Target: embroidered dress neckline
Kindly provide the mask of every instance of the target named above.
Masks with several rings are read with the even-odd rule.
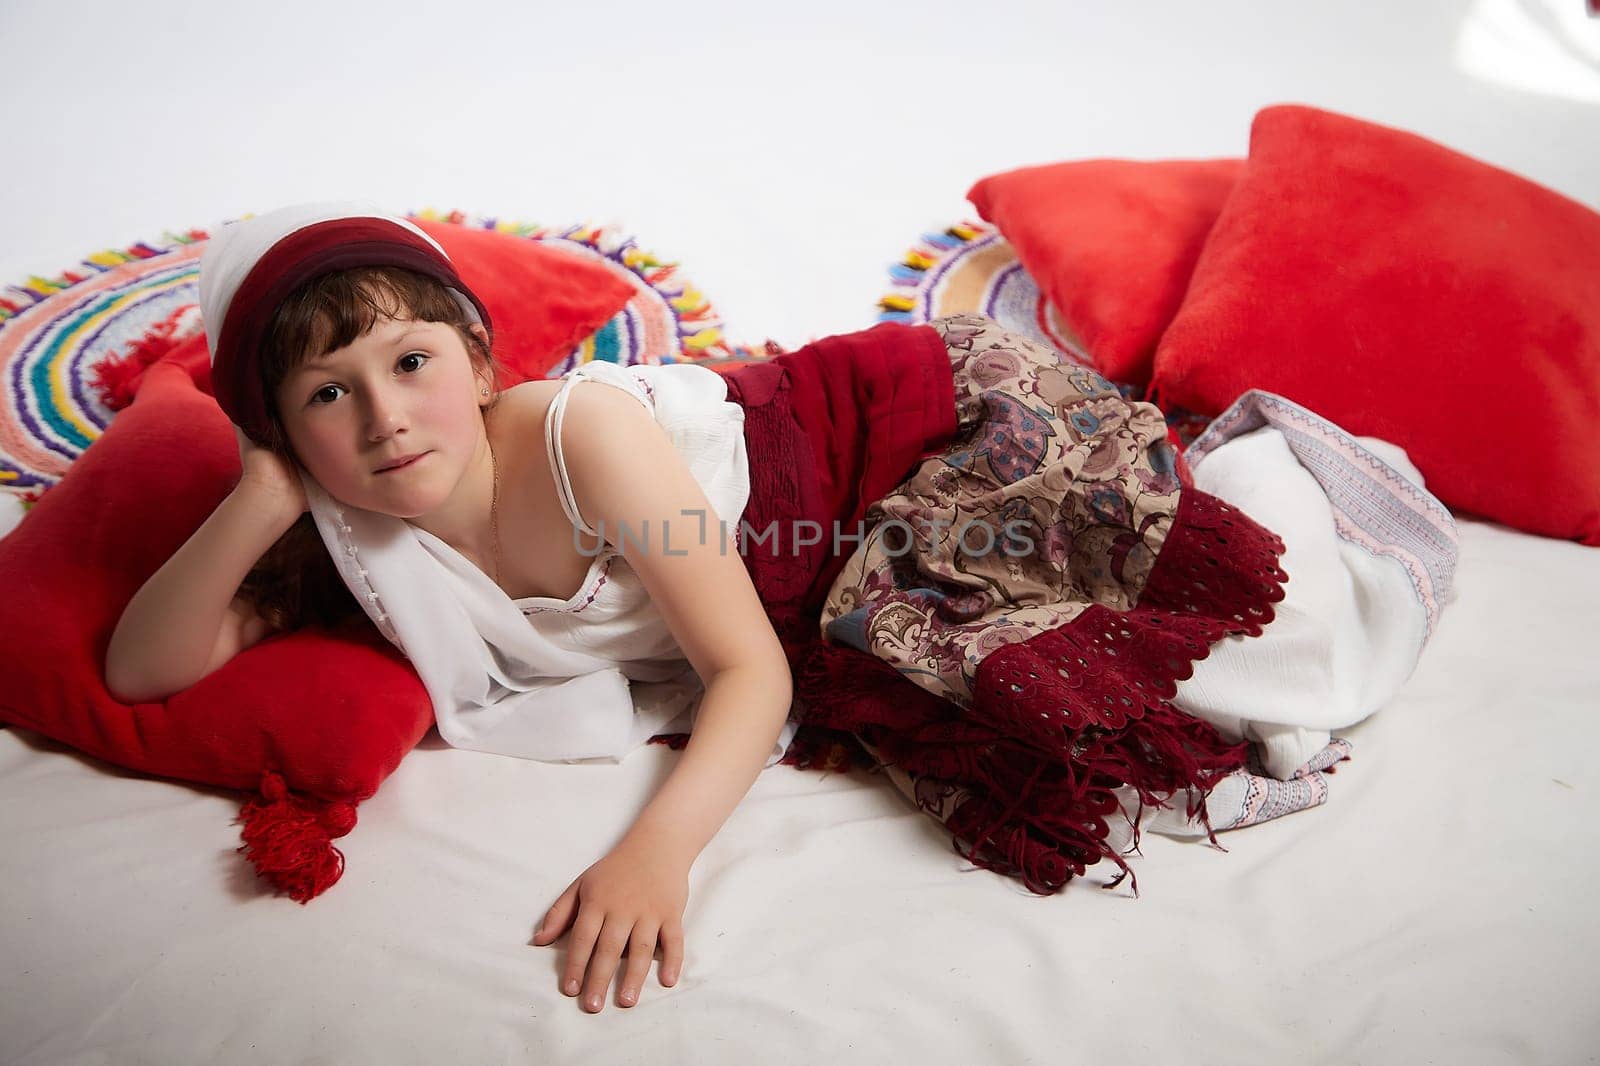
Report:
[[[599,551],[586,572],[584,579],[577,590],[571,596],[564,598],[553,596],[533,596],[513,598],[512,602],[520,608],[554,603],[558,605],[556,609],[564,609],[572,606],[588,593],[592,592],[603,578],[606,565],[616,550],[608,545]]]
[[[435,551],[441,550],[449,554],[479,575],[519,609],[537,607],[546,610],[562,610],[575,609],[584,598],[594,592],[604,578],[609,559],[617,553],[614,546],[608,545],[601,548],[590,565],[578,589],[570,597],[546,596],[510,597],[479,566],[448,542],[427,531],[408,522],[414,533]]]

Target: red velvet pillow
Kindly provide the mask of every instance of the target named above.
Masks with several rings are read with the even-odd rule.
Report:
[[[1251,387],[1283,394],[1357,434],[1378,436],[1404,448],[1444,503],[1527,531],[1600,544],[1600,214],[1543,187],[1412,134],[1302,106],[1279,106],[1256,115],[1246,170],[1212,230],[1180,311],[1159,343],[1151,392],[1156,402],[1215,415]]]
[[[623,309],[636,287],[618,272],[559,247],[522,236],[413,217],[413,222],[440,243],[464,282],[485,305],[493,323],[496,355],[503,367],[499,384],[504,388],[525,380],[541,378],[574,348]]]
[[[1244,166],[1238,159],[1144,162],[1106,159],[1027,167],[980,180],[967,194],[983,218],[996,225],[1067,325],[1081,338],[1096,368],[1112,380],[1147,385],[1156,343],[1180,305],[1193,267],[1214,221]]]
[[[199,391],[187,370],[206,367],[204,335],[199,335],[150,368],[136,399],[0,543],[0,633],[4,633],[4,669],[0,671],[0,719],[132,770],[188,781],[266,793],[246,806],[244,837],[259,870],[302,903],[338,879],[342,859],[329,842],[354,825],[353,803],[371,795],[433,723],[431,703],[412,667],[363,617],[337,633],[307,629],[269,638],[163,703],[125,706],[107,693],[103,676],[106,646],[127,602],[231,490],[240,470],[232,426],[211,398]],[[284,795],[283,784],[303,795]]]

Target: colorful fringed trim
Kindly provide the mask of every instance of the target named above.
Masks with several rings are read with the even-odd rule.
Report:
[[[664,260],[638,247],[634,239],[608,226],[580,225],[554,228],[484,216],[473,216],[457,210],[442,213],[427,207],[409,217],[501,232],[540,240],[569,242],[580,246],[630,272],[660,297],[674,318],[681,358],[686,361],[720,358],[765,358],[768,346],[733,345],[726,340],[722,321],[706,296],[682,277],[678,262]]]
[[[877,321],[920,322],[926,317],[917,315],[915,291],[926,281],[928,272],[956,251],[977,240],[995,233],[995,228],[984,223],[965,221],[950,226],[941,231],[924,233],[900,261],[890,268],[890,281],[897,288],[879,299]]]
[[[21,285],[7,285],[0,289],[0,324],[38,303],[91,278],[129,262],[151,258],[208,238],[204,230],[191,229],[181,233],[165,231],[160,242],[138,242],[123,249],[109,249],[94,254],[81,261],[78,268],[65,270],[55,278],[31,276]]]
[[[988,313],[983,307],[963,306],[931,310],[929,285],[937,280],[935,275],[949,267],[951,260],[968,251],[976,252],[974,244],[1003,239],[997,227],[982,222],[962,221],[940,230],[923,233],[901,259],[889,268],[889,278],[894,288],[877,302],[877,320],[917,324],[924,323],[936,314],[960,311],[977,311]],[[1180,452],[1210,424],[1210,417],[1176,407],[1164,412],[1170,431],[1170,440]],[[1083,365],[1093,367],[1095,362],[1089,352],[1068,339],[1051,334],[1045,338],[1048,343]],[[1125,382],[1113,382],[1121,395],[1127,400],[1144,400],[1148,391],[1147,386]]]
[[[94,307],[97,329],[73,332],[68,346],[51,345],[45,358],[35,352],[27,366],[7,362],[13,389],[22,389],[18,407],[41,413],[41,419],[25,420],[12,411],[0,420],[0,441],[10,441],[10,450],[0,450],[0,490],[31,507],[63,473],[62,455],[69,464],[131,400],[146,368],[201,328],[193,293],[201,244],[210,236],[206,229],[192,228],[93,254],[53,277],[38,277],[0,289],[0,329],[54,330],[74,309],[67,306],[86,282],[100,288],[121,276],[125,281],[103,291]],[[428,210],[416,215],[533,239],[562,242],[628,276],[638,290],[626,309],[565,357],[561,370],[597,358],[620,362],[692,360],[716,367],[768,358],[784,350],[772,341],[754,345],[731,344],[712,304],[700,290],[686,282],[677,263],[663,260],[603,226],[582,225],[560,228]],[[188,288],[187,309],[172,304]],[[22,321],[23,312],[31,312],[31,325]],[[639,349],[647,338],[650,351]]]

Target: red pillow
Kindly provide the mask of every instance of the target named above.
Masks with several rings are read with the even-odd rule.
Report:
[[[1356,433],[1381,437],[1404,448],[1444,503],[1527,531],[1600,545],[1600,236],[1600,214],[1541,186],[1410,133],[1302,106],[1279,106],[1256,115],[1245,173],[1212,229],[1181,309],[1159,344],[1151,392],[1156,402],[1215,415],[1252,387],[1282,394]]]
[[[1244,166],[1240,159],[1145,162],[1104,159],[1023,168],[981,179],[967,195],[984,219],[996,225],[1067,325],[1079,336],[1097,370],[1116,381],[1147,385],[1156,343],[1178,308],[1203,242]]]
[[[163,703],[125,706],[106,692],[103,669],[109,639],[128,601],[230,491],[240,472],[232,426],[211,398],[199,391],[186,369],[205,369],[205,337],[200,334],[149,369],[136,399],[0,543],[0,633],[4,633],[4,668],[0,670],[0,719],[134,771],[266,794],[244,808],[244,839],[258,870],[302,903],[337,880],[343,861],[330,841],[354,825],[354,804],[370,795],[430,728],[434,717],[425,689],[407,661],[363,617],[337,633],[307,629],[269,638]],[[284,784],[303,795],[284,795]]]
[[[412,221],[441,244],[463,281],[484,304],[493,323],[495,354],[502,364],[500,385],[505,388],[525,380],[542,378],[575,347],[620,312],[635,291],[635,285],[615,271],[571,251],[527,237],[413,217]]]

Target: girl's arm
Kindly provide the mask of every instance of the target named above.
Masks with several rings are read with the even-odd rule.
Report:
[[[661,427],[634,400],[615,388],[592,384],[572,391],[562,445],[580,513],[618,547],[637,574],[705,687],[695,729],[673,771],[613,851],[572,884],[551,909],[533,942],[548,945],[576,918],[562,989],[573,995],[583,983],[584,1007],[598,1011],[624,948],[630,957],[620,999],[625,1006],[636,1001],[658,939],[663,947],[660,983],[673,984],[681,967],[683,914],[689,869],[764,768],[788,714],[793,694],[788,663],[735,545],[723,542],[716,513]]]
[[[256,464],[266,462],[257,456],[245,464],[246,475],[197,530],[141,588],[125,608],[108,646],[105,671],[108,691],[125,704],[159,700],[192,684],[265,635],[267,627],[250,605],[235,595],[242,581],[262,555],[304,511],[304,498],[297,481],[263,475]]]

